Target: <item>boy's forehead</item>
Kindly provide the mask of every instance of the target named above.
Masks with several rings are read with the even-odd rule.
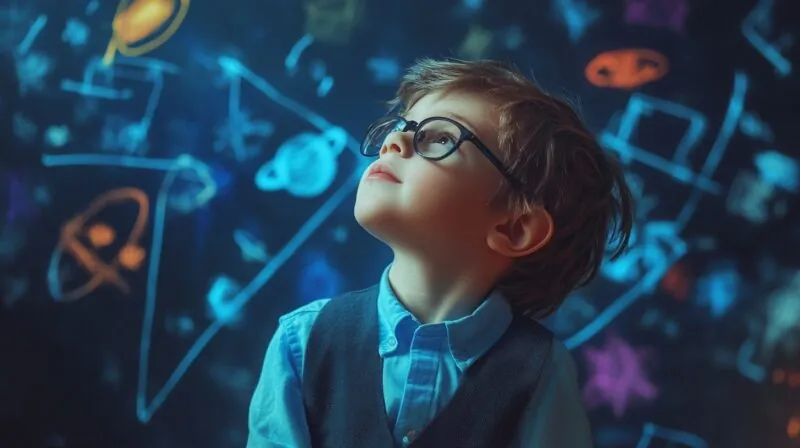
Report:
[[[463,124],[480,138],[488,145],[492,146],[496,140],[499,123],[499,117],[496,104],[479,95],[466,92],[450,92],[446,93],[434,92],[421,97],[407,112],[406,117],[411,120],[420,121],[433,116],[442,116],[454,119]]]

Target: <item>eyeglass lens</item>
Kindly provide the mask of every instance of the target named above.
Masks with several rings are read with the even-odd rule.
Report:
[[[414,136],[416,151],[424,157],[436,158],[448,154],[458,142],[461,132],[458,126],[448,120],[435,119],[424,121],[422,125],[418,128]],[[402,131],[405,127],[405,121],[397,118],[377,123],[370,130],[365,139],[363,147],[365,155],[377,155],[391,133]]]

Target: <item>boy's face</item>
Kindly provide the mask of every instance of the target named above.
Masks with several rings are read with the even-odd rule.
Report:
[[[355,219],[369,232],[396,250],[400,249],[413,252],[446,251],[448,255],[473,255],[486,249],[486,234],[504,211],[492,209],[489,205],[502,180],[502,175],[473,143],[464,141],[455,153],[440,161],[427,160],[415,153],[413,142],[414,132],[396,132],[389,135],[383,145],[380,155],[365,172],[359,184],[355,207]],[[427,118],[436,116],[454,119],[472,132],[496,154],[498,121],[496,105],[476,95],[456,92],[443,95],[434,92],[422,98],[404,115],[407,120],[419,122]],[[396,181],[385,175],[370,175],[376,164],[388,169],[396,177]]]

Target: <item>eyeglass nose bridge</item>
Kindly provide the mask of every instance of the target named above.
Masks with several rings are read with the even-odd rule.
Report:
[[[401,129],[395,130],[389,133],[384,140],[383,144],[378,154],[379,156],[387,152],[387,148],[395,148],[396,152],[403,154],[404,150],[405,150],[403,144],[412,145],[407,149],[410,149],[412,153],[415,152],[414,145],[414,140],[418,126],[418,122],[404,120],[404,125]],[[410,142],[403,141],[401,144],[392,140],[396,138],[403,140],[411,138]]]

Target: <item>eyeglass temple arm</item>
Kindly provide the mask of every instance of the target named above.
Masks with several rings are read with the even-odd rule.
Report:
[[[520,186],[519,181],[511,175],[500,159],[474,135],[470,134],[469,140],[479,148],[490,161],[512,185],[516,188]]]

